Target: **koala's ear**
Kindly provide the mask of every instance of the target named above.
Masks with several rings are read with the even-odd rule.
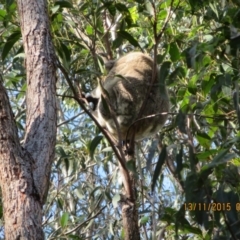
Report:
[[[88,103],[92,103],[93,104],[92,109],[93,111],[96,110],[99,99],[97,98],[95,98],[90,95],[86,97],[86,98],[88,102]]]
[[[97,54],[100,56],[104,63],[106,70],[109,72],[112,68],[115,63],[115,60],[109,60],[109,56],[105,53],[101,53],[103,52]]]
[[[115,60],[111,60],[106,62],[105,63],[105,67],[108,72],[111,70],[115,63]]]

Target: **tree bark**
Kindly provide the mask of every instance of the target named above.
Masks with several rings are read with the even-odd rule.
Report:
[[[25,136],[23,146],[20,145],[16,125],[7,94],[1,82],[0,85],[0,182],[3,198],[3,208],[5,228],[5,240],[25,239],[38,240],[44,239],[43,231],[41,226],[42,222],[42,209],[44,202],[44,197],[47,192],[51,165],[54,157],[54,150],[56,138],[56,124],[57,120],[56,107],[56,77],[55,56],[50,31],[50,27],[45,0],[19,0],[17,1],[26,60],[27,84],[27,95],[26,102],[27,106]]]

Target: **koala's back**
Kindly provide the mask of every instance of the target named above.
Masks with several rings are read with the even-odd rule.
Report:
[[[157,75],[156,77],[148,97],[146,96],[152,80],[153,66],[153,60],[148,55],[138,52],[134,52],[126,55],[117,60],[104,81],[103,86],[107,91],[121,131],[121,135],[123,139],[126,139],[126,135],[129,128],[136,120],[142,117],[163,112],[167,112],[169,109],[169,102],[167,92],[165,97],[160,95],[160,87],[165,87],[159,85]],[[166,115],[162,116],[161,115],[151,118],[142,120],[136,123],[132,129],[132,126],[127,137],[130,138],[134,131],[136,140],[147,137],[157,132],[165,122],[167,117]],[[102,102],[100,101],[98,105],[98,117],[101,118],[102,126],[107,128],[111,132],[114,137],[118,138],[115,124],[110,114],[104,107]],[[140,111],[145,100],[147,101],[145,107],[140,115]]]

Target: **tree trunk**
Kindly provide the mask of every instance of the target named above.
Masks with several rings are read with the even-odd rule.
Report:
[[[18,137],[17,129],[15,124],[8,97],[2,83],[0,83],[0,182],[3,198],[3,208],[5,228],[5,240],[25,239],[38,240],[44,239],[44,235],[41,227],[42,221],[42,209],[44,202],[44,197],[47,192],[51,165],[54,157],[54,150],[56,138],[56,119],[57,121],[55,91],[56,77],[55,57],[51,38],[49,21],[47,13],[46,0],[17,0],[26,59],[27,85],[27,95],[26,102],[27,106],[25,135],[23,147],[21,146]]]
[[[136,200],[133,200],[127,199],[123,201],[122,206],[122,217],[123,221],[124,237],[125,240],[140,240],[140,235],[138,223],[138,209],[136,205]]]
[[[128,181],[129,186],[130,187],[126,188],[126,185],[125,188],[126,195],[122,197],[121,202],[122,216],[123,224],[124,236],[124,240],[140,240],[140,231],[138,223],[138,209],[136,201],[137,194],[136,191],[136,180],[134,174],[134,172],[129,172],[130,181]],[[131,154],[131,155],[127,154],[127,153],[126,149],[123,149],[123,152],[125,152],[125,157],[126,161],[133,161],[134,157],[134,150]],[[122,169],[120,165],[120,169],[122,173],[122,177],[124,178],[123,169]],[[131,193],[130,191],[129,195],[127,189],[131,189]],[[134,148],[134,143],[133,146],[133,150]],[[133,163],[135,164],[135,160]],[[136,169],[135,165],[134,168]]]

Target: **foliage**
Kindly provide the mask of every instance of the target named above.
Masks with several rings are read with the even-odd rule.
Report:
[[[141,230],[141,235],[147,239],[163,236],[167,239],[240,239],[239,226],[239,164],[240,115],[239,94],[239,38],[240,34],[239,1],[186,1],[170,0],[154,1],[132,0],[106,1],[102,0],[68,1],[49,1],[49,12],[55,49],[60,62],[73,82],[81,87],[82,91],[88,93],[97,85],[97,80],[107,74],[102,60],[99,56],[99,52],[114,53],[114,58],[129,51],[142,50],[153,56],[157,32],[161,37],[157,49],[156,63],[171,69],[163,72],[168,86],[172,105],[168,123],[159,136],[138,143],[137,151],[138,175],[138,199]],[[50,239],[122,239],[121,219],[118,204],[122,184],[116,159],[108,143],[90,119],[74,100],[61,70],[58,71],[59,79],[57,84],[59,109],[58,134],[55,160],[52,171],[47,202],[44,208],[45,217],[43,223],[46,236]],[[26,79],[24,67],[24,56],[15,1],[0,1],[0,22],[1,76],[8,91],[21,139],[24,133],[25,121],[25,103]],[[154,193],[150,192],[154,185]]]

